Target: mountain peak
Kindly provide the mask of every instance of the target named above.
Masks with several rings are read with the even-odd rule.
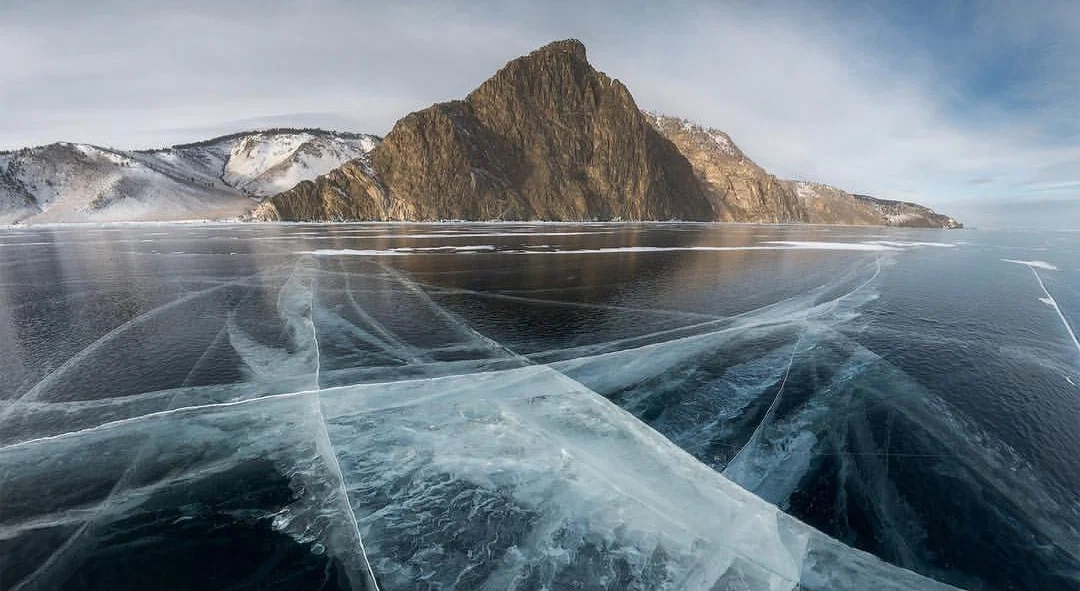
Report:
[[[586,61],[586,47],[580,40],[571,38],[552,42],[530,53],[527,57],[542,54],[548,54],[567,53]]]
[[[365,180],[366,171],[352,162],[332,175],[273,197],[256,211],[255,217],[273,219],[324,219],[338,216],[374,219],[569,220],[713,220],[716,215],[688,161],[645,120],[626,87],[590,66],[583,43],[574,39],[557,41],[511,61],[461,101],[444,102],[401,118],[370,158],[375,178]]]

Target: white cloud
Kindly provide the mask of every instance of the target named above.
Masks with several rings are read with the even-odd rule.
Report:
[[[1023,112],[965,94],[956,77],[1003,47],[1036,43],[1049,32],[1080,31],[1080,15],[1066,3],[1041,12],[1009,5],[988,6],[974,23],[971,43],[952,55],[925,49],[867,9],[843,14],[817,12],[821,5],[806,3],[766,4],[524,3],[360,2],[309,0],[301,2],[174,4],[128,2],[63,4],[56,2],[0,6],[0,100],[0,148],[65,139],[119,145],[159,145],[230,130],[229,125],[354,125],[356,130],[384,134],[400,115],[437,101],[463,96],[507,60],[553,39],[578,36],[587,43],[593,64],[625,82],[642,105],[728,130],[750,156],[777,175],[818,180],[860,192],[922,201],[974,222],[1013,199],[1072,196],[1080,177],[1080,143],[1053,134],[1075,118],[1080,76],[1052,74],[1063,64],[1080,66],[1080,51],[1057,44],[1031,62],[1033,82],[1009,90],[1011,99],[1040,101],[1044,108]]]

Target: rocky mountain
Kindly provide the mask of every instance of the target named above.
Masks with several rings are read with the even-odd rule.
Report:
[[[794,223],[807,221],[807,215],[791,185],[768,173],[746,156],[723,131],[705,128],[684,119],[646,112],[647,119],[659,132],[672,142],[688,160],[705,189],[719,221],[767,223]]]
[[[958,222],[918,205],[853,195],[831,186],[777,179],[745,155],[726,133],[674,117],[639,111],[629,91],[619,82],[592,68],[583,45],[574,39],[551,44],[512,61],[463,100],[437,104],[402,118],[374,151],[327,174],[269,198],[256,208],[251,218],[258,220],[549,220],[657,220],[674,219],[766,223],[802,223],[958,227]]]
[[[63,143],[0,153],[0,223],[141,220],[160,220],[193,218],[237,218],[251,209],[257,199],[283,191],[306,179],[314,178],[370,151],[379,142],[376,136],[321,131],[285,129],[235,134],[202,142],[155,150],[125,151],[85,144]]]
[[[956,228],[961,223],[917,204],[856,195],[828,185],[778,179],[745,155],[726,133],[679,118],[639,110],[627,87],[588,64],[585,47],[577,40],[558,41],[510,62],[462,100],[436,104],[401,118],[384,140],[365,134],[285,129],[243,133],[158,150],[124,151],[84,144],[61,143],[0,153],[0,223],[193,219],[235,219],[305,221],[565,220],[686,220],[766,223],[802,223]]]
[[[430,220],[453,219],[484,220],[714,220],[717,215],[687,159],[650,124],[624,85],[593,68],[587,60],[585,47],[576,39],[553,43],[509,63],[461,101],[441,103],[403,117],[368,158],[351,162],[330,174],[270,198],[257,208],[253,217],[265,220],[320,220],[344,218],[383,220]]]

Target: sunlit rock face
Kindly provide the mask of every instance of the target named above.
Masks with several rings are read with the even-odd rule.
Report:
[[[646,113],[649,122],[663,135],[675,144],[681,153],[689,160],[702,183],[717,214],[718,221],[765,223],[790,223],[807,221],[807,215],[790,184],[768,173],[744,154],[724,131],[706,128],[683,119],[652,113]]]
[[[688,161],[648,123],[624,85],[593,68],[586,59],[585,47],[577,40],[555,42],[511,62],[461,101],[441,103],[403,117],[373,154],[368,167],[364,162],[352,162],[333,173],[272,198],[255,212],[257,219],[331,219],[339,216],[375,220],[665,220],[673,219],[711,221],[717,217]]]
[[[757,223],[806,223],[828,225],[862,225],[953,229],[964,227],[957,221],[916,203],[896,201],[855,194],[822,183],[782,180],[770,174],[745,155],[725,132],[703,126],[681,118],[646,112],[647,120],[677,147],[691,163],[717,215],[717,221]]]

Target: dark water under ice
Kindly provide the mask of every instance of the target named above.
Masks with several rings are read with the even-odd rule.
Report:
[[[0,230],[0,589],[927,589],[942,584],[972,589],[1080,589],[1080,342],[1080,234],[708,225],[447,224],[441,225],[143,225]]]

